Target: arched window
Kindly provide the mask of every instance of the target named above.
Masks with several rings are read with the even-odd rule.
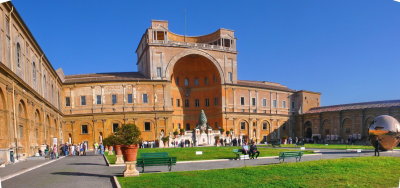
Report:
[[[32,62],[32,79],[35,86],[36,84],[36,67],[35,62]]]
[[[21,62],[21,48],[19,43],[18,42],[16,48],[17,62],[17,67],[21,67],[20,60]]]

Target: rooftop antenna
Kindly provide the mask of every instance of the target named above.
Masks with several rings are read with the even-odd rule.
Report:
[[[187,26],[187,10],[185,7],[184,12],[184,42],[186,42],[186,38]]]

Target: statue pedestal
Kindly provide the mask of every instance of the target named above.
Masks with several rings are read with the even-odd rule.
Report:
[[[124,174],[124,177],[139,176],[139,173],[136,168],[136,161],[132,161],[134,162],[125,162],[126,166],[126,168],[123,174]]]
[[[123,155],[116,155],[116,160],[115,164],[124,164]]]

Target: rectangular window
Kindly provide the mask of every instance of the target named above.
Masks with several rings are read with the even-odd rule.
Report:
[[[149,122],[145,122],[144,124],[145,128],[144,126],[145,130],[146,131],[150,131],[151,129],[151,123]]]
[[[240,102],[242,106],[245,105],[245,99],[246,98],[242,97],[240,98]]]
[[[252,98],[252,105],[255,106],[256,106],[256,98]]]
[[[205,101],[205,106],[208,107],[209,105],[209,98],[206,98]]]
[[[148,95],[147,94],[143,94],[142,98],[143,102],[144,103],[148,103]]]
[[[194,79],[194,85],[197,86],[199,85],[199,81],[196,77],[196,79]]]
[[[197,107],[201,106],[200,105],[199,99],[195,99],[195,106]]]
[[[171,98],[171,106],[174,106],[174,100],[175,99]]]
[[[267,124],[268,123],[264,122],[262,128],[264,129],[262,130],[267,130]]]
[[[65,100],[65,106],[71,106],[70,99],[70,97],[66,97]]]
[[[101,97],[101,95],[97,95],[96,98],[96,104],[102,104]]]
[[[231,82],[233,82],[233,77],[232,72],[228,72],[229,80]]]
[[[118,123],[113,123],[113,131],[114,133],[118,131],[119,125]]]
[[[128,104],[129,102],[130,104],[133,103],[133,95],[132,94],[128,94],[127,97]]]
[[[162,72],[161,67],[157,67],[157,77],[160,78],[162,77]]]
[[[186,130],[189,131],[190,129],[190,124],[188,124],[190,123],[186,124]]]
[[[23,126],[21,125],[19,125],[19,129],[18,134],[19,134],[19,138],[23,138]]]
[[[217,106],[219,102],[219,101],[218,97],[215,97],[214,100],[214,105]]]
[[[205,76],[204,81],[205,85],[208,85],[208,78],[206,77]]]
[[[177,77],[175,81],[177,86],[179,86],[179,77]]]
[[[81,105],[86,105],[86,96],[81,96]]]
[[[276,108],[277,108],[277,100],[273,100],[273,107]]]
[[[179,107],[180,107],[180,99],[176,99],[176,106]]]
[[[188,86],[189,85],[189,81],[188,78],[185,78],[184,81],[184,86]]]
[[[245,130],[245,127],[246,123],[245,122],[241,122],[241,130]]]
[[[282,108],[286,108],[286,101],[282,101]]]
[[[189,100],[187,99],[185,99],[185,107],[189,107]]]
[[[112,95],[112,104],[116,104],[117,102],[117,95]]]
[[[263,106],[266,107],[267,105],[267,99],[264,98],[263,101]]]
[[[88,134],[88,126],[86,125],[82,125],[81,128],[81,134]]]
[[[292,102],[291,104],[291,108],[294,109],[295,109],[295,102]]]

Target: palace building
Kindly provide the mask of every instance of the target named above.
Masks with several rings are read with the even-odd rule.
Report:
[[[340,135],[342,136],[361,133],[365,136],[366,118],[383,113],[399,113],[399,102],[388,106],[383,106],[384,110],[364,110],[362,105],[355,111],[349,108],[320,107],[320,93],[302,90],[297,91],[277,83],[261,81],[238,80],[236,39],[234,31],[227,29],[220,29],[210,34],[194,37],[179,35],[169,31],[167,21],[153,20],[143,35],[136,50],[138,72],[122,72],[68,75],[64,75],[62,69],[55,70],[13,5],[8,2],[0,4],[0,159],[10,162],[10,154],[22,158],[34,155],[42,146],[69,142],[73,144],[87,142],[90,149],[95,142],[99,142],[125,124],[135,124],[141,129],[143,141],[157,141],[164,135],[171,135],[174,131],[182,129],[192,131],[198,124],[200,111],[204,110],[208,120],[208,124],[212,129],[230,131],[232,137],[252,140],[259,142],[296,136],[310,138],[314,136]]]

